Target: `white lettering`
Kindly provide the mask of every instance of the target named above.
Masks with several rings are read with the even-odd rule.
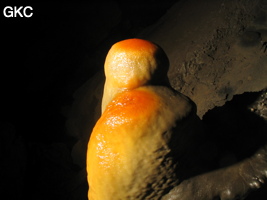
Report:
[[[15,5],[14,8],[10,6],[6,6],[3,11],[4,16],[8,18],[13,17],[28,17],[26,18],[32,17],[33,13],[33,8],[31,6],[27,6],[25,7],[21,6],[17,8]],[[26,11],[29,10],[31,11]]]
[[[20,11],[23,7],[22,6],[17,9],[15,5],[14,10],[14,17],[18,16],[17,15],[17,13],[20,17],[24,17],[23,16],[20,12]]]
[[[32,17],[33,13],[32,11],[31,13],[28,15],[26,14],[26,10],[28,9],[32,10],[31,11],[34,9],[30,6],[26,6],[23,11],[24,16],[28,18],[31,17]]]
[[[11,17],[13,17],[13,8],[9,6],[6,6],[3,11],[4,16],[8,18]]]

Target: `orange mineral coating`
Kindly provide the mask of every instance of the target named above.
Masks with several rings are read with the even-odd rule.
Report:
[[[168,145],[171,138],[183,133],[176,133],[171,131],[176,125],[176,121],[183,119],[191,112],[191,106],[188,101],[184,96],[176,94],[167,88],[158,86],[145,86],[132,90],[123,92],[119,94],[111,101],[93,129],[88,146],[87,155],[87,166],[89,189],[89,200],[108,200],[131,199],[160,199],[160,192],[175,184],[177,179],[175,176],[175,165],[172,165],[172,158],[168,157],[171,150]],[[169,185],[161,182],[168,177]],[[164,164],[163,160],[168,160],[168,167]],[[148,193],[152,190],[153,194]],[[154,196],[145,196],[148,194]],[[139,197],[144,194],[143,198]]]
[[[145,51],[145,53],[149,53],[149,51],[154,52],[159,48],[156,45],[149,41],[141,39],[133,38],[135,39],[129,39],[121,41],[113,45],[112,50],[117,51],[115,52],[120,52],[125,51],[126,48],[128,52],[132,51],[133,52],[140,51],[140,47],[142,51]]]
[[[120,189],[120,186],[116,186],[116,184],[120,184],[125,187],[131,184],[126,180],[121,180],[117,182],[118,173],[127,174],[127,168],[129,164],[134,164],[128,160],[133,158],[133,153],[136,151],[135,146],[139,142],[140,138],[147,137],[151,132],[137,130],[145,130],[145,127],[153,123],[155,114],[159,109],[161,104],[159,99],[156,95],[149,91],[135,90],[133,91],[123,93],[113,100],[109,105],[97,123],[91,135],[90,142],[88,146],[87,163],[88,180],[91,186],[89,196],[89,200],[98,199],[115,199],[119,192],[110,188],[110,189],[104,184],[113,184],[114,188]],[[114,194],[113,198],[109,197]]]
[[[149,118],[158,108],[160,104],[160,102],[157,96],[151,92],[147,91],[138,90],[134,90],[132,91],[128,91],[123,93],[116,98],[108,105],[107,110],[107,111],[103,113],[103,118],[106,119],[110,119],[104,124],[107,124],[111,129],[116,127],[117,124],[125,126],[130,126],[137,125],[136,123],[141,120],[139,119],[142,118]],[[115,117],[116,115],[116,119],[112,119]]]
[[[163,76],[165,78],[168,68],[168,61],[167,57],[162,49],[153,43],[145,40],[139,39],[127,39],[119,42],[113,45],[109,51],[105,61],[105,71],[106,79],[103,98],[102,103],[102,112],[104,111],[105,107],[112,99],[118,93],[129,89],[133,89],[141,86],[146,85],[152,80],[161,81]],[[159,67],[159,65],[165,65],[165,67]]]
[[[170,88],[162,82],[166,77],[166,71],[168,68],[168,60],[163,50],[151,42],[139,39],[130,39],[119,42],[113,45],[106,58],[105,69],[106,80],[102,102],[102,115],[96,124],[93,130],[88,144],[87,155],[87,177],[89,185],[89,189],[88,196],[89,200],[114,200],[161,199],[162,195],[178,184],[179,181],[176,175],[177,162],[176,153],[169,153],[177,148],[171,145],[172,141],[178,141],[188,133],[183,128],[178,125],[181,120],[187,121],[187,117],[191,115],[192,111],[192,105],[188,98]]]
[[[158,49],[158,47],[152,43],[148,41],[139,39],[131,39],[125,40],[114,44],[108,53],[105,63],[105,73],[107,78],[110,79],[111,83],[119,87],[126,87],[130,89],[135,88],[144,84],[149,80],[150,80],[153,73],[157,66],[157,62],[154,55]]]

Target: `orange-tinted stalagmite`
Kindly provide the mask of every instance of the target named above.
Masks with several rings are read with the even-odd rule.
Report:
[[[96,124],[91,135],[88,145],[87,156],[87,168],[89,188],[88,196],[89,200],[159,199],[179,183],[179,176],[176,171],[179,165],[179,143],[182,144],[184,138],[189,137],[190,133],[186,132],[188,128],[182,124],[189,124],[193,120],[195,111],[194,106],[188,98],[173,90],[169,85],[167,80],[168,60],[163,50],[158,46],[151,42],[140,39],[129,39],[117,43],[111,48],[107,56],[105,64],[105,71],[106,79],[102,103],[102,115]]]

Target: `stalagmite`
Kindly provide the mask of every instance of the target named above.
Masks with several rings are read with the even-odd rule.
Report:
[[[149,199],[159,199],[174,187],[179,184],[179,175],[176,170],[179,168],[179,158],[184,154],[182,146],[188,142],[193,133],[191,124],[195,119],[195,106],[188,98],[172,89],[169,85],[167,79],[168,64],[168,59],[164,52],[160,47],[153,43],[142,39],[129,39],[116,43],[110,50],[106,58],[105,65],[105,71],[106,79],[102,103],[102,115],[96,124],[93,130],[88,144],[87,157],[87,168],[89,188],[88,196],[90,200]]]

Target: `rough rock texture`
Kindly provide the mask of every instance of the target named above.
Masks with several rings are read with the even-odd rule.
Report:
[[[241,94],[245,92],[249,92],[260,91],[267,87],[267,56],[266,52],[267,30],[267,1],[197,1],[191,0],[189,1],[180,1],[172,7],[164,17],[159,22],[140,33],[136,36],[143,38],[148,39],[160,45],[166,52],[170,60],[170,65],[169,78],[172,85],[175,89],[190,97],[197,104],[199,117],[203,117],[207,111],[224,104],[232,99],[234,95]],[[94,78],[88,81],[81,89],[85,92],[80,94],[79,98],[76,94],[74,106],[69,113],[75,112],[76,118],[71,113],[67,125],[74,121],[78,122],[84,111],[83,106],[78,109],[77,105],[89,105],[86,103],[91,102],[87,112],[92,114],[92,110],[99,107],[100,103],[91,99],[99,99],[103,82],[103,72],[100,71]],[[86,124],[76,127],[80,132],[79,141],[75,146],[73,150],[73,157],[80,161],[84,158],[88,133],[98,117],[94,117],[94,120],[88,120]],[[232,199],[235,198],[238,188],[237,186],[236,194],[232,192],[220,197]],[[233,167],[233,171],[238,170],[240,167]],[[231,160],[231,154],[225,157]],[[189,183],[183,188],[191,187]],[[210,177],[218,176],[211,173]],[[78,162],[82,166],[84,162]],[[201,189],[197,185],[196,189]],[[247,189],[244,193],[251,190]],[[89,88],[96,88],[93,90],[87,88]],[[218,194],[223,191],[217,191]],[[219,162],[223,162],[224,158]]]
[[[259,91],[263,89],[267,86],[267,56],[266,52],[267,30],[267,1],[197,1],[191,0],[189,1],[181,1],[174,6],[169,11],[159,22],[141,35],[161,45],[169,57],[171,66],[169,76],[172,86],[179,91],[191,97],[198,107],[198,114],[201,118],[208,110],[217,106],[221,106],[227,101],[231,100],[234,94],[241,94],[245,92]]]
[[[264,141],[253,135],[266,131],[266,125],[261,119],[251,120],[252,113],[263,116],[266,109],[266,98],[250,108],[252,112],[244,119],[244,113],[238,107],[245,97],[252,95],[259,95],[259,93],[246,93],[240,96],[234,96],[247,91],[259,91],[266,87],[266,8],[267,4],[266,0],[231,0],[200,1],[196,0],[180,1],[172,6],[174,0],[154,1],[136,1],[129,6],[128,2],[119,0],[108,3],[98,2],[94,4],[84,2],[75,4],[63,3],[30,4],[34,7],[34,17],[30,19],[22,18],[4,19],[3,14],[0,21],[2,29],[1,43],[4,50],[1,57],[3,72],[1,76],[1,134],[1,158],[4,165],[0,166],[3,176],[1,180],[9,199],[23,197],[20,199],[86,199],[88,187],[84,167],[87,141],[92,128],[100,113],[100,102],[104,79],[102,69],[106,54],[111,45],[120,40],[132,37],[143,37],[158,43],[167,53],[171,62],[170,81],[174,87],[190,97],[197,103],[199,116],[216,132],[209,135],[211,141],[206,141],[209,146],[220,146],[225,155],[217,151],[211,151],[205,155],[213,158],[217,156],[220,163],[237,162],[236,156],[229,151],[229,147],[243,151]],[[247,199],[266,199],[266,185],[258,192],[252,193]],[[213,108],[221,105],[233,98],[235,102],[231,107],[229,103],[219,108]],[[5,1],[1,1],[1,9],[8,5]],[[155,23],[169,8],[168,12],[159,22]],[[251,137],[245,136],[244,131],[250,132]],[[235,132],[239,133],[235,139],[231,135]],[[224,138],[217,145],[218,138]],[[66,132],[73,137],[66,137]],[[150,24],[154,25],[144,30]],[[257,142],[250,142],[255,138]]]
[[[172,86],[177,90],[188,96],[197,104],[199,117],[202,118],[205,113],[216,106],[222,106],[227,101],[231,100],[233,95],[240,94],[247,92],[259,91],[267,87],[267,53],[263,42],[267,41],[267,5],[266,1],[197,1],[192,0],[190,1],[181,1],[174,5],[160,21],[139,34],[139,37],[145,38],[157,43],[165,50],[169,58],[170,62],[169,78]],[[93,79],[84,84],[83,89],[84,93],[79,92],[81,97],[74,96],[75,102],[71,111],[77,114],[71,114],[68,123],[81,123],[80,119],[85,111],[82,106],[78,109],[75,105],[90,104],[85,102],[92,102],[86,114],[92,113],[90,109],[94,109],[99,106],[99,102],[94,102],[90,99],[96,94],[100,99],[101,90],[104,76],[99,72]],[[95,122],[96,117],[91,120],[87,120],[86,124],[70,127],[70,134],[75,134],[80,133],[80,137],[86,135]],[[72,132],[73,127],[78,130]],[[92,86],[98,83],[98,87]],[[79,114],[80,111],[81,116],[74,116]],[[96,90],[90,90],[92,87]]]

